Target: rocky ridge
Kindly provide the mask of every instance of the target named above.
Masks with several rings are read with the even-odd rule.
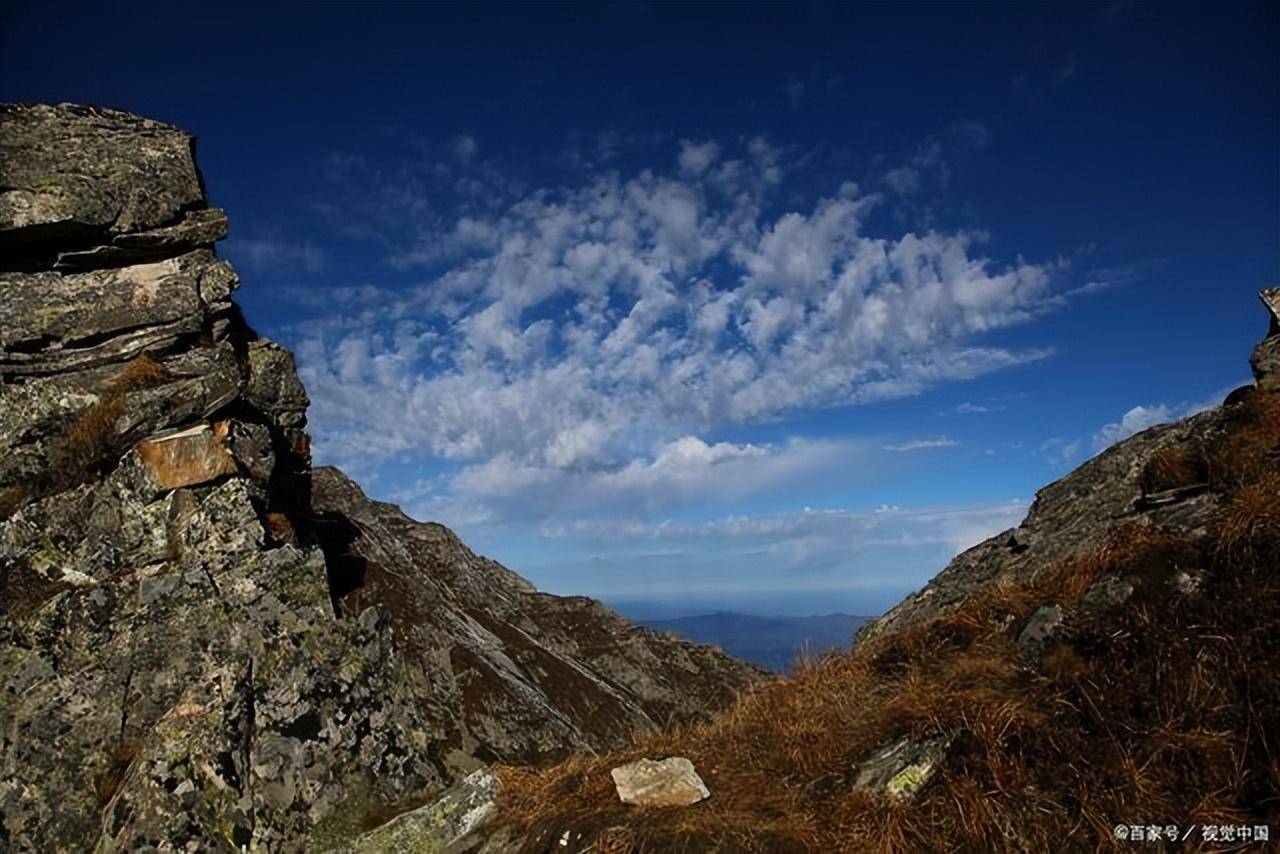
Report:
[[[715,651],[636,628],[591,600],[549,597],[495,562],[476,556],[443,526],[415,522],[391,506],[372,501],[336,469],[311,469],[304,392],[287,351],[250,330],[232,299],[239,278],[212,246],[227,233],[226,215],[208,206],[191,137],[173,127],[120,112],[67,105],[0,105],[0,850],[329,850],[454,784],[484,778],[486,762],[541,762],[577,750],[608,749],[722,706],[762,674]]]

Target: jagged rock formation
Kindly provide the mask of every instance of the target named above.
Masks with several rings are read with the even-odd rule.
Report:
[[[1262,291],[1260,297],[1271,313],[1270,327],[1267,335],[1255,348],[1251,356],[1250,362],[1258,387],[1270,390],[1280,390],[1280,288],[1269,288]]]
[[[536,761],[574,750],[615,746],[668,722],[701,716],[759,677],[758,671],[707,649],[637,630],[592,601],[545,596],[496,563],[474,556],[445,527],[415,523],[394,508],[370,501],[337,470],[311,471],[304,392],[287,351],[253,334],[230,298],[239,280],[211,246],[226,233],[226,215],[208,207],[189,136],[174,128],[123,113],[78,106],[0,106],[0,850],[325,850],[347,844],[393,806],[420,803],[488,760]]]

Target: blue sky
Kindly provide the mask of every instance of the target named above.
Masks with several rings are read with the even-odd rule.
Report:
[[[252,326],[294,348],[310,393],[317,462],[341,464],[375,496],[457,529],[468,542],[552,591],[777,613],[878,612],[933,575],[958,550],[1019,521],[1036,489],[1127,433],[1212,403],[1248,378],[1247,353],[1265,326],[1254,295],[1280,268],[1280,20],[1275,3],[939,4],[674,4],[631,2],[492,6],[148,4],[89,7],[18,2],[0,14],[0,98],[91,102],[145,114],[193,131],[213,203],[229,209],[233,233],[222,248],[245,282],[238,296]]]

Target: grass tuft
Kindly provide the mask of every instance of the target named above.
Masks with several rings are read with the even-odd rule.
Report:
[[[6,503],[17,504],[10,511],[10,516],[25,501],[67,490],[89,481],[100,474],[122,454],[127,440],[115,428],[122,415],[129,394],[163,385],[173,377],[162,365],[144,354],[130,361],[105,384],[101,397],[96,403],[73,418],[68,426],[49,446],[47,467],[34,482],[11,487],[15,492],[6,500],[0,495],[0,518]]]

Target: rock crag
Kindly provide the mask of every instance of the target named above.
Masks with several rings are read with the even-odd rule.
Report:
[[[287,350],[254,334],[231,299],[239,278],[212,248],[228,229],[224,212],[208,207],[191,137],[175,128],[124,113],[71,105],[0,105],[0,850],[328,850],[344,847],[390,817],[427,801],[490,761],[539,762],[577,750],[616,747],[668,723],[704,716],[761,677],[759,671],[709,649],[639,630],[593,601],[545,596],[506,568],[473,554],[444,526],[414,522],[391,506],[371,501],[336,469],[311,470],[305,394]]]

